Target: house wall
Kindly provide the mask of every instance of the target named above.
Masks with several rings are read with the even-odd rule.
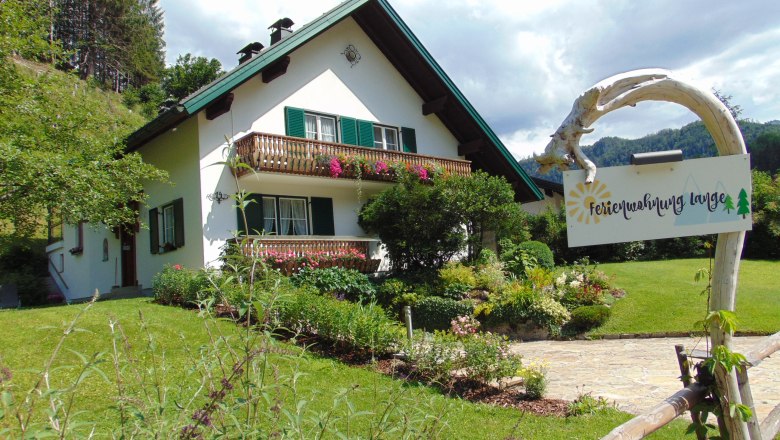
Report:
[[[540,201],[525,203],[520,206],[525,210],[525,211],[535,215],[543,214],[548,209],[556,211],[564,204],[564,196],[554,191],[551,196],[545,193],[545,198]]]
[[[198,116],[201,180],[204,261],[208,263],[218,258],[221,247],[236,229],[236,215],[230,202],[209,202],[204,195],[218,191],[229,194],[236,194],[237,186],[226,167],[213,165],[223,161],[227,137],[234,140],[254,131],[285,135],[284,107],[291,106],[322,113],[353,117],[394,126],[415,128],[419,154],[456,158],[458,142],[435,115],[422,116],[423,101],[351,18],[347,18],[291,54],[287,73],[266,84],[259,74],[234,90],[234,98],[231,111],[209,122],[202,111]],[[305,196],[319,196],[334,197],[336,235],[364,235],[358,225],[356,211],[360,207],[354,182],[349,184],[351,189],[346,192],[340,187],[322,178],[287,176],[282,181],[264,172],[252,184],[251,192]],[[361,53],[361,61],[352,67],[341,53],[351,43]],[[242,184],[252,181],[253,177],[242,180]]]
[[[72,254],[69,250],[77,247],[77,227],[73,225],[63,225],[63,240],[47,246],[47,254],[51,263],[49,267],[50,272],[54,269],[61,275],[51,274],[68,301],[91,297],[96,289],[102,294],[110,292],[112,287],[121,283],[121,267],[120,244],[119,239],[105,227],[94,227],[84,224],[83,229],[83,251],[78,254]],[[103,259],[103,240],[107,240],[108,248],[108,259]]]
[[[151,278],[162,269],[165,264],[178,264],[192,268],[200,268],[204,266],[203,251],[201,205],[198,139],[197,119],[191,118],[174,128],[157,137],[139,150],[145,162],[149,163],[168,172],[170,183],[147,182],[144,186],[144,190],[149,196],[145,205],[140,208],[140,219],[148,227],[141,230],[137,237],[136,247],[137,259],[137,275],[139,283],[145,288],[151,286]],[[183,247],[164,253],[152,254],[150,249],[149,210],[169,203],[178,198],[183,198],[185,243]]]

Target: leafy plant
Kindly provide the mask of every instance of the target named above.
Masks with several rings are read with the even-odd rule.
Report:
[[[453,299],[433,296],[420,299],[412,308],[413,315],[413,323],[416,328],[422,328],[430,331],[435,330],[444,330],[450,328],[452,320],[463,315],[472,315],[474,308],[472,303],[468,301],[457,301]]]
[[[447,290],[450,286],[455,285],[461,288],[468,290],[472,289],[476,286],[477,282],[475,277],[473,268],[458,262],[449,262],[438,271],[439,281],[442,289]]]
[[[543,364],[532,364],[522,368],[520,371],[520,375],[523,379],[523,383],[525,390],[525,394],[528,399],[535,400],[543,398],[546,392],[548,381],[546,375],[546,366]]]
[[[583,416],[592,415],[614,409],[614,405],[609,404],[607,400],[600,396],[594,398],[590,392],[588,393],[581,393],[568,405],[567,412],[569,416]]]
[[[152,280],[152,290],[155,296],[155,300],[162,304],[193,305],[203,298],[208,285],[207,279],[202,272],[190,270],[178,264],[173,265],[167,264],[162,271],[155,275]]]
[[[571,318],[567,325],[576,331],[583,332],[602,325],[610,318],[611,309],[604,305],[591,305],[589,306],[580,306],[571,311]]]
[[[326,268],[324,269],[304,269],[291,277],[294,284],[298,286],[311,286],[317,289],[321,293],[335,296],[341,299],[346,299],[351,301],[370,302],[375,300],[376,292],[376,288],[366,275],[354,269],[336,268]]]
[[[463,348],[465,355],[462,366],[467,378],[487,383],[516,375],[522,365],[521,356],[509,352],[508,341],[507,337],[486,332],[474,334],[464,339]]]

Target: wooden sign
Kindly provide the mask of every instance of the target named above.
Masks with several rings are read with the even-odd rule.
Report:
[[[585,170],[567,171],[563,173],[568,241],[570,247],[751,230],[752,225],[751,206],[751,183],[749,154],[697,159],[650,165],[640,165],[600,168],[593,183],[585,184]]]

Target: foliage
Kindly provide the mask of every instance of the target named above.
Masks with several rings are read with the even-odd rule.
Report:
[[[604,398],[600,396],[594,398],[590,392],[579,394],[576,399],[569,404],[567,412],[569,416],[589,416],[614,409],[614,405],[612,405]]]
[[[300,286],[310,286],[316,288],[320,293],[332,295],[340,299],[346,299],[351,301],[370,302],[375,299],[376,289],[367,276],[354,269],[334,268],[319,269],[315,268],[313,269],[303,269],[292,277],[293,284]]]
[[[520,243],[518,246],[520,251],[523,251],[535,259],[538,265],[545,269],[550,270],[554,269],[554,257],[549,247],[545,244],[538,241],[530,240]]]
[[[766,131],[760,134],[750,145],[751,161],[755,170],[766,172],[773,175],[780,171],[780,158],[777,154],[777,151],[780,151],[780,128],[776,131]]]
[[[525,390],[525,394],[528,399],[535,400],[542,399],[545,395],[548,383],[546,372],[547,368],[545,364],[531,364],[522,368],[519,374],[523,379],[523,383]]]
[[[770,258],[775,259],[780,258],[780,219],[780,179],[767,173],[759,171],[753,171],[752,175],[753,185],[752,202],[753,230],[747,233],[744,254],[751,258]]]
[[[506,286],[498,296],[492,298],[489,304],[480,308],[480,317],[492,325],[503,323],[515,324],[530,320],[542,327],[548,328],[552,333],[558,333],[561,326],[569,320],[570,315],[566,308],[558,302],[542,289],[538,289],[519,281],[514,281]]]
[[[29,59],[36,59],[54,62],[60,61],[64,52],[58,42],[49,42],[49,26],[50,2],[46,0],[4,0],[0,9],[0,59],[5,60],[5,58],[13,54]]]
[[[513,198],[514,194],[510,186],[503,178],[493,177],[481,172],[476,172],[470,176],[459,176],[453,175],[433,180],[433,184],[421,183],[421,178],[416,175],[400,178],[400,184],[387,189],[371,200],[362,208],[359,219],[360,224],[366,232],[377,234],[387,248],[393,268],[396,272],[403,270],[437,269],[467,246],[469,260],[476,259],[482,247],[483,234],[488,231],[499,232],[519,225],[518,218],[523,216]]]
[[[438,275],[439,295],[457,300],[462,299],[464,294],[476,287],[477,283],[473,268],[458,262],[449,262],[443,268],[439,269]]]
[[[161,87],[159,82],[152,82],[139,87],[131,86],[124,90],[122,97],[123,104],[129,108],[142,114],[147,120],[151,120],[158,115],[161,109],[161,105],[166,99],[166,94]]]
[[[109,228],[136,222],[137,215],[129,201],[144,202],[143,182],[165,180],[165,173],[142,161],[140,154],[124,154],[122,141],[125,135],[140,125],[141,119],[121,106],[112,95],[91,88],[74,77],[42,67],[37,73],[11,62],[0,65],[0,105],[5,115],[0,121],[0,219],[12,225],[18,235],[30,235],[37,227],[39,219],[47,210],[59,211],[67,222],[74,223],[82,220],[95,225],[103,223]]]
[[[476,171],[470,176],[452,176],[442,183],[454,210],[458,217],[459,223],[465,226],[467,231],[468,259],[473,260],[478,256],[482,248],[485,233],[491,231],[501,234],[512,234],[518,218],[523,216],[519,204],[514,202],[514,192],[512,188],[503,176],[492,176],[482,171]]]
[[[166,97],[170,97],[178,101],[193,93],[202,87],[210,83],[216,79],[223,73],[221,64],[218,60],[213,58],[209,60],[205,57],[197,57],[187,52],[187,54],[178,56],[175,65],[166,69],[163,73],[161,83],[161,87]]]
[[[45,244],[37,240],[26,239],[28,240],[12,240],[10,245],[4,246],[0,249],[0,285],[11,284],[16,286],[18,296],[22,306],[32,306],[44,304],[47,299],[48,288],[45,282],[45,278],[48,274],[47,269],[48,262],[45,253]]]
[[[62,43],[66,49],[72,53],[71,65],[75,68],[82,79],[95,78],[98,82],[119,92],[129,85],[140,86],[157,79],[164,66],[163,16],[156,0],[95,0],[86,2],[78,0],[57,0],[52,2],[54,19],[53,23],[54,37]]]
[[[504,265],[495,255],[492,251],[486,250],[482,250],[481,255],[475,268],[476,287],[491,292],[498,292],[507,282],[504,272]]]
[[[474,308],[473,303],[466,301],[459,301],[449,298],[432,296],[419,299],[412,307],[413,317],[413,323],[416,328],[422,328],[430,331],[435,330],[442,330],[449,329],[453,320],[462,315],[472,315]]]
[[[576,308],[571,311],[571,318],[567,325],[576,331],[582,332],[601,326],[609,319],[611,310],[608,306],[598,304],[600,305],[595,305],[581,306]]]
[[[465,316],[459,316],[451,321],[450,332],[457,337],[462,338],[475,334],[480,326],[480,322],[471,316],[463,315]]]
[[[404,179],[397,185],[392,185],[362,207],[359,217],[359,224],[368,233],[378,235],[386,248],[393,270],[397,272],[408,270],[437,269],[441,267],[462,249],[465,238],[457,215],[447,195],[436,181],[433,185],[420,184],[418,179]]]
[[[360,350],[365,350],[374,353],[386,353],[396,348],[405,331],[398,322],[388,318],[382,308],[373,304],[365,305],[323,296],[305,291],[301,291],[288,297],[280,306],[278,311],[281,324],[294,331],[314,334],[324,339]]]
[[[162,304],[172,305],[186,305],[190,306],[194,305],[199,301],[205,298],[208,285],[208,280],[203,272],[189,269],[177,264],[172,265],[166,264],[161,272],[155,274],[152,280],[152,289],[156,301]]]
[[[462,344],[456,336],[443,331],[435,331],[432,335],[421,332],[416,332],[413,339],[406,343],[404,350],[412,364],[417,375],[428,383],[437,384],[447,386],[452,380],[451,374],[457,367],[457,362],[462,352]]]
[[[600,304],[604,302],[604,297],[609,294],[611,288],[609,278],[602,272],[597,270],[595,265],[591,265],[589,259],[584,259],[575,263],[571,268],[571,270],[562,272],[560,276],[555,279],[555,286],[558,290],[557,294],[561,299],[562,302],[572,309],[579,306]]]
[[[476,333],[463,340],[463,348],[465,355],[463,360],[462,367],[466,375],[470,379],[488,383],[494,380],[500,380],[504,378],[515,376],[522,365],[521,356],[510,353],[509,350],[507,337],[485,332],[487,333]]]

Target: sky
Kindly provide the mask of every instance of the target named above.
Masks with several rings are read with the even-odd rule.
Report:
[[[551,135],[567,115],[575,99],[589,87],[612,75],[640,68],[665,68],[705,90],[717,90],[743,109],[741,117],[761,122],[780,119],[780,0],[644,0],[389,0],[391,5],[509,149],[518,159],[542,152]],[[295,21],[294,31],[339,4],[339,0],[159,0],[165,16],[166,63],[174,64],[178,55],[188,53],[220,60],[225,71],[237,66],[237,51],[254,40],[269,46],[269,25],[285,16]],[[688,109],[671,103],[642,102],[634,108],[621,109],[604,116],[592,126],[596,131],[582,138],[581,145],[588,145],[607,135],[634,139],[667,128],[678,128],[697,119]]]

